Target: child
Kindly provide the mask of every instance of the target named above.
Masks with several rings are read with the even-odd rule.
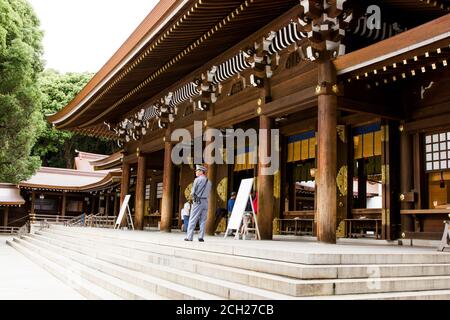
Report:
[[[190,202],[186,202],[184,205],[184,206],[181,211],[183,222],[183,232],[187,232],[189,221],[190,214],[191,208]]]

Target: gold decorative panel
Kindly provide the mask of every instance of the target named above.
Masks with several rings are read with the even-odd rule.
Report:
[[[347,141],[346,137],[345,126],[341,125],[338,125],[337,127],[337,131],[339,139],[344,143],[348,142]]]
[[[280,186],[281,184],[280,179],[281,177],[280,170],[277,170],[274,176],[274,197],[275,199],[279,199],[280,197]]]
[[[345,165],[341,167],[337,175],[336,181],[337,185],[339,191],[341,196],[345,196],[347,195],[347,191],[348,173],[348,167]]]
[[[191,190],[192,192],[193,183],[190,183],[186,188],[184,192],[184,195],[186,200],[190,200]]]
[[[228,178],[226,177],[222,179],[217,186],[217,193],[222,202],[227,203],[227,194],[228,182]]]
[[[339,225],[336,232],[336,237],[339,238],[344,238],[346,237],[345,222],[343,219],[339,224]]]

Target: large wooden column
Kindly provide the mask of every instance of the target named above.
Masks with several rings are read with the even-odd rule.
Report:
[[[171,232],[172,219],[173,213],[173,203],[174,201],[173,196],[174,184],[173,180],[174,170],[174,166],[171,157],[172,149],[172,145],[170,141],[166,137],[165,148],[164,162],[163,177],[163,193],[162,200],[161,219],[160,230],[166,232]]]
[[[336,95],[327,91],[327,92],[318,96],[318,143],[317,200],[317,237],[320,242],[336,244],[336,184],[337,134],[336,130],[337,122],[337,99]],[[336,71],[332,61],[325,61],[318,64],[319,76],[319,85],[324,84],[332,85],[336,84]]]
[[[208,202],[208,213],[206,225],[206,234],[212,236],[215,232],[215,215],[217,208],[217,164],[212,164],[208,166],[208,174],[207,172],[208,179],[211,183],[211,191]]]
[[[3,214],[3,226],[7,227],[8,225],[9,211],[9,207],[4,207]]]
[[[144,209],[145,191],[146,169],[146,156],[143,154],[139,154],[138,157],[137,180],[136,186],[135,199],[135,220],[134,224],[136,230],[143,230],[144,224],[143,225],[144,219]]]
[[[400,138],[400,161],[401,165],[400,180],[400,190],[401,194],[400,198],[401,202],[401,209],[403,210],[414,209],[414,204],[415,198],[413,190],[414,189],[413,168],[413,140],[411,135],[403,131]],[[414,231],[414,224],[411,217],[408,215],[401,215],[401,220],[402,232],[410,232]]]
[[[258,161],[258,180],[257,184],[258,192],[258,210],[257,217],[261,240],[271,240],[273,235],[273,214],[274,192],[274,175],[263,175],[261,170],[265,167],[269,167],[271,164],[262,164],[260,160],[264,157],[270,156],[272,152],[276,152],[275,150],[271,150],[271,132],[273,120],[265,115],[259,117],[260,126],[260,130],[268,130],[265,132],[260,132],[259,136]],[[261,149],[262,144],[267,146],[267,150]]]
[[[205,231],[207,235],[214,235],[215,231],[215,216],[217,208],[217,197],[218,199],[217,190],[217,164],[208,164],[208,170],[207,175],[208,179],[211,183],[211,192],[209,196],[208,205],[208,213]],[[210,159],[204,159],[208,161],[207,162],[211,163],[213,161]],[[209,136],[207,139],[210,140],[213,138]],[[209,146],[209,144],[214,143],[214,142],[207,142]],[[211,128],[207,128],[207,130]]]
[[[66,213],[66,204],[67,200],[66,196],[66,192],[63,192],[62,198],[62,202],[61,215],[63,217],[65,217]]]

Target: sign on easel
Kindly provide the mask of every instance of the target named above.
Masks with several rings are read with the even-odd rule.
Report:
[[[132,227],[130,228],[134,231],[134,226],[131,214],[131,211],[129,207],[129,201],[131,196],[130,195],[126,195],[124,199],[123,203],[120,209],[118,217],[115,224],[114,229],[120,229],[125,213],[126,210],[127,212],[127,217],[126,215],[128,228]]]
[[[253,200],[251,196],[251,191],[253,187],[254,178],[242,180],[237,195],[231,216],[230,217],[225,234],[225,238],[232,233],[228,231],[236,230],[236,234],[235,239],[239,239],[239,234],[244,236],[251,230],[255,230],[257,240],[260,239],[260,235],[255,212],[253,206]],[[255,228],[248,228],[248,217],[252,217],[255,224]],[[249,199],[251,204],[252,212],[246,212],[246,209]]]
[[[444,249],[450,247],[450,221],[445,221],[444,223],[445,227],[442,239],[438,249],[438,251],[444,251]]]

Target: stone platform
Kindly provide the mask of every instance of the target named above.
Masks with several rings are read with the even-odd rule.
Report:
[[[0,262],[1,268],[0,277],[0,301],[3,300],[81,300],[85,299],[82,295],[57,279],[49,273],[41,268],[9,246],[6,245],[6,240],[11,241],[13,237],[7,236],[0,236]]]
[[[144,232],[55,226],[7,242],[12,246],[90,299],[241,299],[245,300],[276,299],[282,300],[307,299],[450,299],[450,252],[438,252],[433,248],[423,248],[388,245],[379,245],[350,243],[331,245],[308,241],[288,240],[278,236],[274,241],[235,240],[231,238],[206,237],[204,243],[183,241],[185,235],[181,233]]]

